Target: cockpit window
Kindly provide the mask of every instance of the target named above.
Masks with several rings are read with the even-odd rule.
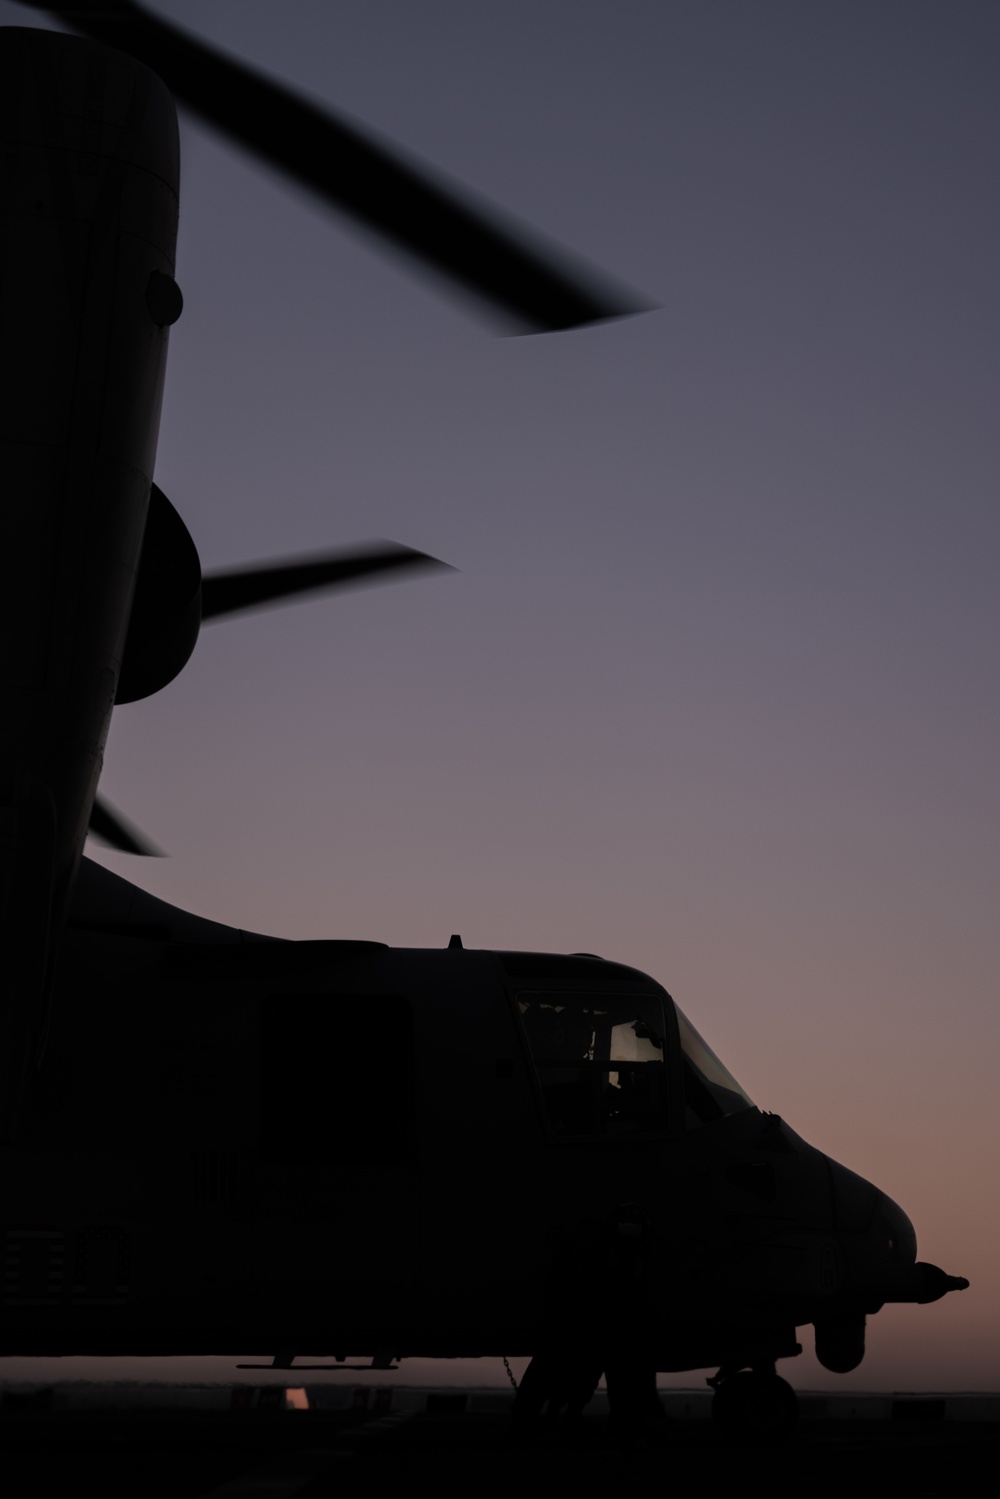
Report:
[[[667,1097],[664,1062],[665,1032],[662,1003],[656,995],[578,995],[561,993],[520,993],[517,1002],[551,1131],[559,1138],[632,1138],[661,1132],[667,1128]]]
[[[675,1003],[682,1053],[685,1113],[686,1128],[695,1128],[754,1106],[752,1101]]]

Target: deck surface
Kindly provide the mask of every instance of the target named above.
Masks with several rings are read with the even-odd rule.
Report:
[[[712,1495],[804,1491],[813,1496],[941,1496],[975,1491],[1000,1457],[1000,1422],[914,1416],[904,1419],[802,1419],[791,1435],[778,1442],[728,1440],[707,1420],[672,1420],[663,1444],[643,1449],[620,1444],[604,1414],[586,1416],[573,1436],[513,1443],[504,1412],[296,1410],[263,1407],[228,1411],[55,1410],[5,1401],[0,1413],[0,1458],[4,1499],[61,1499],[68,1493],[92,1492],[119,1499],[310,1499],[336,1493],[400,1493],[417,1480],[432,1494],[516,1495],[542,1484],[578,1496]]]

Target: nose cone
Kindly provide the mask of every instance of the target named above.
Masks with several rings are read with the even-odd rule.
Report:
[[[887,1249],[890,1260],[894,1263],[903,1266],[913,1265],[916,1261],[916,1239],[914,1227],[905,1212],[886,1194],[877,1192],[878,1200],[872,1223],[872,1235],[877,1244],[880,1239]]]
[[[936,1301],[951,1291],[966,1289],[969,1283],[964,1277],[952,1277],[933,1264],[917,1261],[915,1232],[909,1219],[899,1206],[884,1194],[878,1193],[879,1200],[870,1231],[872,1243],[872,1262],[879,1280],[879,1290],[882,1301],[925,1304]],[[890,1261],[886,1268],[880,1253],[888,1246]]]
[[[924,1304],[938,1300],[948,1292],[968,1288],[967,1279],[950,1276],[936,1266],[916,1261],[917,1244],[913,1225],[899,1205],[868,1182],[830,1160],[834,1223],[846,1263],[845,1291],[866,1300],[868,1312],[887,1302],[908,1302]]]
[[[905,1212],[890,1198],[871,1183],[834,1161],[829,1160],[834,1228],[846,1258],[847,1285],[856,1288],[886,1287],[916,1261],[916,1240],[914,1228]],[[885,1292],[874,1299],[885,1299]]]

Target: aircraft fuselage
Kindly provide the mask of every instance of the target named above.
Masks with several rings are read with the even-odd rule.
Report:
[[[456,1355],[530,1353],[546,1335],[601,1342],[638,1331],[661,1369],[769,1363],[798,1351],[795,1328],[813,1322],[832,1367],[853,1367],[864,1350],[864,1317],[889,1300],[935,1300],[948,1278],[916,1263],[916,1241],[906,1216],[888,1198],[724,1086],[682,1037],[671,996],[642,972],[597,958],[459,950],[401,950],[370,942],[277,942],[188,917],[90,865],[64,946],[47,1067],[25,1113],[20,1141],[0,1155],[7,1252],[0,1353],[188,1353],[252,1347],[345,1354]],[[622,1216],[642,1222],[641,1239],[615,1241]]]

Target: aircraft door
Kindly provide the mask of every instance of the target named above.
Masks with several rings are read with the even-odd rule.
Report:
[[[260,1148],[254,1254],[256,1284],[267,1283],[278,1305],[292,1309],[309,1302],[314,1322],[324,1305],[335,1309],[342,1330],[345,1306],[356,1306],[355,1293],[378,1292],[378,1305],[392,1323],[395,1299],[414,1283],[417,1257],[418,1205],[413,1123],[413,1028],[409,1000],[394,994],[327,993],[272,994],[261,1001],[260,1050]]]

